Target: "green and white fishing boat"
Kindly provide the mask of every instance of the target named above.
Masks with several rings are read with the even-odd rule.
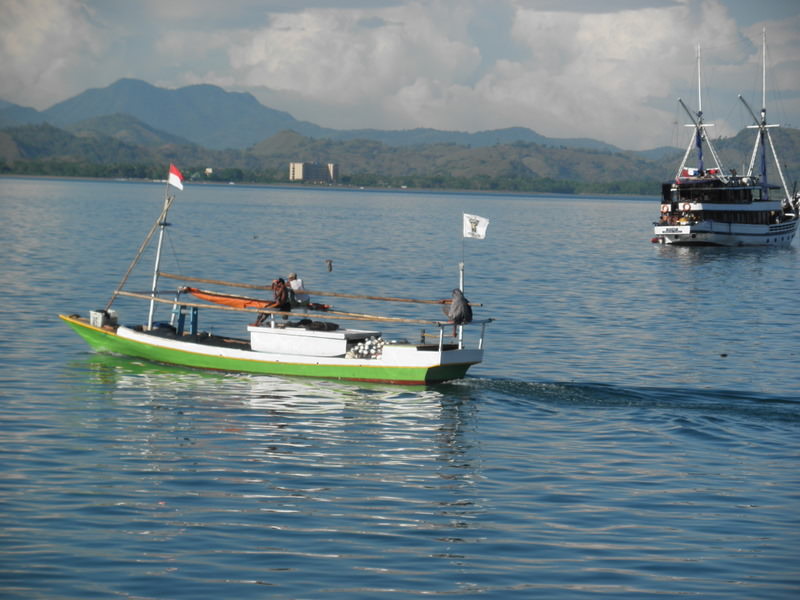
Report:
[[[95,350],[157,362],[210,370],[413,385],[422,385],[463,378],[470,367],[483,361],[485,327],[492,319],[471,319],[471,310],[467,304],[469,317],[465,319],[453,311],[459,301],[463,302],[463,261],[460,285],[449,300],[424,300],[310,291],[312,295],[394,302],[442,305],[453,317],[447,320],[402,318],[336,311],[325,305],[316,305],[321,311],[299,313],[268,309],[269,301],[181,285],[168,291],[159,290],[159,282],[168,279],[265,290],[269,287],[170,274],[160,271],[160,259],[168,211],[174,199],[169,186],[183,189],[182,177],[175,167],[171,166],[163,208],[127,272],[104,309],[89,311],[87,316],[62,314],[58,315]],[[199,320],[200,310],[241,311],[251,318],[261,314],[268,315],[260,324],[242,324],[249,337],[222,336],[200,331]],[[123,290],[126,280],[157,230],[159,232],[151,290],[148,294]],[[112,305],[118,296],[137,298],[150,302],[148,318],[143,324],[123,325]],[[376,326],[420,326],[414,340],[385,338]],[[157,321],[154,314],[157,306],[169,309],[169,320]],[[368,323],[366,328],[339,327],[340,320]],[[188,299],[189,294],[204,302]]]

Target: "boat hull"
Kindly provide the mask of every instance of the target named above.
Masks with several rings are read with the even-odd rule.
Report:
[[[223,347],[162,337],[126,327],[95,327],[86,319],[76,316],[58,315],[95,350],[139,358],[155,362],[212,370],[249,373],[413,385],[436,383],[464,377],[469,367],[482,361],[483,349],[419,350],[415,345],[402,345],[380,358],[372,359],[358,359],[342,357],[310,357],[297,355],[257,352],[245,347]]]
[[[666,244],[690,246],[728,246],[732,247],[751,246],[787,246],[791,244],[797,229],[798,219],[782,223],[766,226],[710,222],[708,221],[692,225],[677,225],[655,226],[654,234],[658,240]]]

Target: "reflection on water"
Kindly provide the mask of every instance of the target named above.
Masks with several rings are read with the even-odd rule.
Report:
[[[747,265],[774,260],[775,255],[794,255],[798,252],[796,246],[785,246],[781,247],[769,246],[751,246],[736,248],[712,246],[679,246],[663,244],[655,244],[655,248],[658,255],[663,258],[673,258],[679,260],[682,265],[687,266],[704,264],[721,261],[729,268],[732,264],[735,269],[742,269]]]
[[[0,575],[4,598],[363,598],[479,595],[486,598],[659,598],[667,596],[789,598],[797,592],[797,426],[800,422],[797,335],[798,250],[650,247],[651,202],[486,195],[386,193],[202,186],[176,206],[173,233],[183,262],[176,272],[241,281],[267,281],[291,268],[322,289],[349,291],[365,280],[388,296],[448,296],[461,254],[460,213],[477,213],[493,219],[488,239],[466,244],[467,295],[498,319],[489,329],[486,360],[464,380],[425,389],[214,373],[91,354],[55,314],[96,308],[113,289],[161,204],[159,187],[105,182],[2,182],[0,244],[13,248],[0,272],[10,309],[0,317],[2,512]],[[142,314],[120,306],[124,322]],[[131,287],[147,289],[149,277]],[[280,237],[292,230],[292,245]]]
[[[229,436],[237,441],[237,452],[262,461],[306,461],[310,451],[317,465],[335,463],[340,467],[357,455],[359,462],[367,461],[373,468],[378,465],[419,464],[445,457],[443,465],[456,464],[463,469],[471,409],[468,388],[462,386],[460,396],[446,399],[438,388],[342,383],[331,381],[210,373],[104,355],[91,355],[84,361],[74,361],[70,366],[71,372],[85,374],[71,380],[77,394],[89,396],[96,409],[114,412],[142,411],[148,416],[140,422],[145,429],[157,423],[160,428],[171,417],[171,429],[183,431],[188,442],[192,437]],[[97,402],[101,396],[107,404],[104,408]],[[361,438],[363,443],[353,445],[354,438]],[[248,452],[243,449],[248,442],[252,445]],[[231,452],[227,446],[220,453]]]
[[[124,511],[131,526],[122,538],[142,549],[133,555],[147,562],[146,546],[159,542],[162,560],[195,565],[211,558],[207,549],[214,548],[229,579],[261,579],[292,597],[319,594],[335,582],[341,569],[361,577],[360,587],[370,595],[401,585],[404,570],[417,571],[420,552],[441,563],[439,569],[462,571],[468,553],[457,548],[480,538],[478,531],[469,533],[485,510],[476,488],[479,482],[474,399],[468,386],[446,386],[447,398],[440,390],[208,373],[145,363],[110,356],[92,355],[67,365],[72,395],[84,401],[73,406],[72,424],[93,448],[71,469],[81,471],[102,457],[103,482],[90,483],[82,512],[113,505],[116,513]],[[442,585],[451,590],[457,578],[451,575],[447,584],[420,579],[411,589],[434,591]],[[287,569],[316,574],[306,588],[283,575]],[[204,547],[195,547],[193,530],[203,522]],[[241,563],[243,547],[249,547],[250,558]],[[86,535],[97,535],[102,519]],[[159,576],[174,582],[174,575],[164,571]],[[68,508],[61,517],[76,518]],[[362,568],[375,572],[365,579]],[[260,556],[260,567],[251,561]]]
[[[76,372],[87,371],[86,383],[109,388],[123,388],[138,387],[152,397],[162,397],[181,393],[198,392],[204,389],[207,393],[224,392],[225,399],[245,402],[251,405],[266,408],[285,406],[287,410],[305,411],[311,409],[324,412],[342,408],[346,402],[365,401],[406,402],[410,404],[429,404],[443,397],[434,387],[388,385],[299,378],[260,376],[199,370],[138,360],[130,358],[104,354],[88,354],[85,360],[73,361],[69,366]]]

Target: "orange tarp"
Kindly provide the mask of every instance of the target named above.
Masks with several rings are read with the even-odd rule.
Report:
[[[187,292],[200,299],[219,304],[236,308],[266,308],[273,304],[271,301],[261,300],[240,296],[208,291],[190,287],[185,287],[183,291]]]

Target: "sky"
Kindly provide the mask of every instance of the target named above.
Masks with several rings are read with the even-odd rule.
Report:
[[[733,135],[751,119],[736,96],[742,93],[757,113],[761,103],[761,36],[767,30],[768,120],[800,129],[800,0],[123,0],[0,0],[0,99],[41,110],[89,89],[105,87],[125,76],[170,89],[206,82],[231,91],[248,91],[264,105],[291,113],[295,118],[338,129],[410,129],[419,127],[470,132],[521,126],[549,137],[598,139],[631,150],[684,145],[688,119],[676,100],[681,96],[692,111],[698,109],[697,47],[701,54],[702,109],[715,137]]]

